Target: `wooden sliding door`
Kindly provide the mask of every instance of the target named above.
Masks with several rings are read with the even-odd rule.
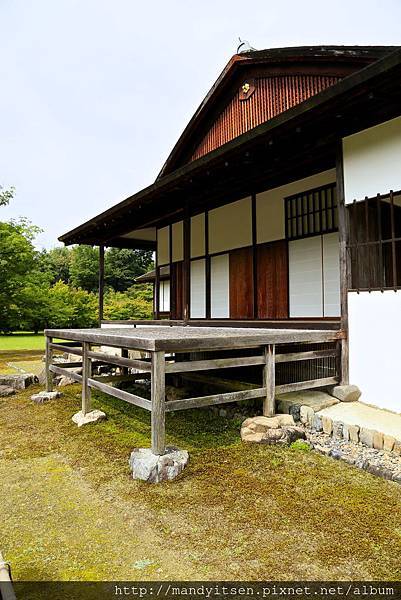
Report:
[[[230,251],[229,269],[230,275],[230,318],[235,319],[241,319],[254,318],[254,309],[253,276],[253,251],[251,247]]]
[[[273,319],[288,318],[288,253],[286,239],[274,242],[257,245],[257,318],[266,319]]]

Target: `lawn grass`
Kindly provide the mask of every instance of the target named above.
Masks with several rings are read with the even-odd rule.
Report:
[[[64,397],[51,403],[36,406],[28,397],[39,388],[32,388],[0,402],[0,477],[0,512],[4,515],[1,536],[1,549],[12,564],[14,579],[81,580],[99,579],[118,580],[213,579],[252,580],[345,580],[399,580],[401,576],[399,553],[401,545],[401,487],[343,463],[300,448],[284,448],[242,444],[239,437],[239,422],[218,417],[206,409],[169,413],[167,417],[168,442],[190,451],[190,464],[175,482],[153,485],[131,480],[127,458],[134,447],[150,446],[150,413],[97,393],[93,405],[106,411],[109,420],[78,429],[71,421],[72,414],[80,409],[80,387],[75,385],[63,389]]]
[[[45,339],[43,332],[36,334],[29,332],[15,332],[7,335],[1,334],[0,337],[0,351],[17,351],[24,350],[28,351],[35,350],[45,350]]]

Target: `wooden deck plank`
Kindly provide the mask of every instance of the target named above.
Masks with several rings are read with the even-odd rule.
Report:
[[[247,348],[253,348],[270,344],[282,344],[306,342],[324,342],[336,340],[342,336],[341,332],[329,330],[273,329],[240,328],[222,327],[198,327],[186,326],[158,327],[146,326],[131,328],[110,328],[46,330],[44,335],[75,341],[88,342],[94,344],[138,349],[150,351],[181,352],[197,350],[217,350]]]

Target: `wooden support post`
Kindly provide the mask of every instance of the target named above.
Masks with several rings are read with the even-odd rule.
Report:
[[[190,259],[191,247],[191,223],[189,213],[188,203],[185,210],[185,216],[183,222],[183,248],[184,252],[183,269],[183,318],[186,323],[190,317],[190,287],[191,277],[190,273],[191,263]]]
[[[160,317],[160,279],[159,256],[159,252],[158,247],[159,249],[158,238],[158,231],[156,228],[156,241],[155,264],[155,272],[154,295],[154,319],[159,321]],[[169,244],[171,244],[171,240],[169,238]]]
[[[336,187],[338,210],[339,250],[340,276],[340,297],[341,319],[341,328],[345,336],[341,344],[341,364],[340,383],[343,385],[349,383],[349,342],[348,338],[349,334],[348,319],[348,271],[347,248],[348,233],[347,216],[345,204],[344,175],[343,160],[342,139],[340,139],[337,146],[336,167]]]
[[[263,415],[269,417],[275,415],[275,346],[271,344],[266,346],[264,350],[265,363],[263,375],[263,385],[266,389],[266,394],[263,407]]]
[[[103,245],[99,245],[99,291],[98,289],[99,296],[98,311],[99,309],[99,327],[103,319],[104,307],[104,266],[105,250]]]
[[[83,342],[82,345],[82,412],[84,416],[91,411],[91,389],[87,380],[91,378],[91,359],[89,358],[88,353],[90,350],[90,344],[87,342]]]
[[[51,346],[52,342],[52,337],[46,336],[45,362],[46,374],[46,392],[53,392],[53,373],[49,370],[52,363],[53,351]]]
[[[165,353],[162,351],[152,352],[151,367],[151,423],[152,453],[158,455],[163,455],[165,452]]]
[[[129,358],[129,353],[128,349],[124,348],[122,348],[121,353],[121,357],[124,358]],[[128,375],[128,367],[122,367],[122,369],[121,371],[123,375]]]

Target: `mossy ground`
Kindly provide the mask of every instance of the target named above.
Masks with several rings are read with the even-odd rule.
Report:
[[[401,487],[300,447],[282,448],[241,444],[239,437],[239,423],[219,418],[207,410],[185,411],[167,416],[168,442],[190,451],[190,464],[180,478],[171,483],[151,485],[131,480],[128,468],[128,457],[133,447],[150,445],[150,414],[100,394],[94,396],[94,406],[107,412],[108,421],[78,429],[71,421],[72,414],[80,409],[80,387],[75,385],[63,389],[64,397],[52,403],[37,405],[30,401],[30,395],[39,388],[35,387],[0,402],[0,509],[2,517],[0,548],[12,565],[15,579],[79,580],[192,579],[300,579],[401,579]]]

